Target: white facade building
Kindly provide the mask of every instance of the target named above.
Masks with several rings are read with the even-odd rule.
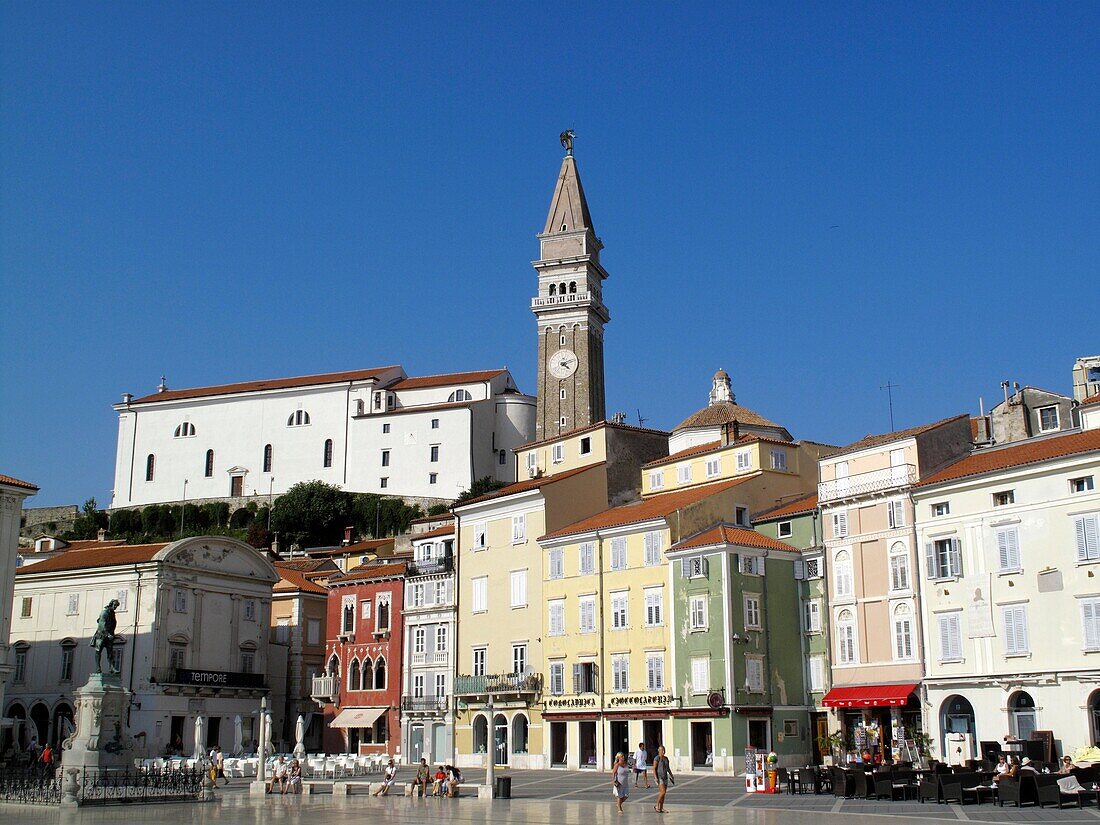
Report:
[[[926,669],[927,729],[939,753],[953,762],[979,752],[982,742],[1000,742],[1007,734],[1027,740],[1035,730],[1052,730],[1057,752],[1070,753],[1082,745],[1100,743],[1100,430],[1079,431],[981,450],[919,482],[913,490],[918,545],[922,550],[920,581]]]
[[[30,719],[29,733],[57,745],[63,731],[62,719],[72,720],[74,691],[86,682],[95,665],[91,643],[101,611],[110,600],[118,599],[117,631],[125,640],[113,651],[123,686],[133,692],[128,725],[137,742],[138,755],[158,756],[178,738],[186,755],[195,752],[195,718],[204,716],[205,747],[219,743],[228,754],[233,749],[235,716],[241,716],[246,748],[259,735],[255,722],[261,696],[285,692],[286,647],[270,644],[272,587],[280,578],[269,561],[252,547],[231,538],[206,536],[189,538],[168,544],[126,545],[72,550],[19,570],[15,577],[15,611],[10,632],[14,666],[6,700],[5,715]],[[283,707],[282,696],[272,695],[274,709]]]
[[[166,389],[135,400],[129,393],[114,408],[120,416],[112,508],[159,503],[279,495],[298,482],[318,480],[355,492],[441,500],[452,500],[479,478],[489,476],[508,482],[515,478],[512,448],[530,440],[534,432],[535,400],[518,392],[509,371],[499,370],[408,378],[401,366],[179,390]]]
[[[19,557],[18,540],[23,499],[38,493],[38,488],[33,484],[0,473],[0,753],[6,748],[13,724],[8,714],[2,712],[5,708],[5,685],[10,681],[14,664],[8,641],[12,617],[12,598],[14,577]]]
[[[402,738],[410,763],[417,763],[422,756],[432,764],[448,764],[454,762],[454,719],[452,695],[452,682],[455,660],[452,654],[456,637],[455,571],[454,564],[454,528],[452,524],[415,536],[413,540],[413,560],[406,569],[404,618],[404,653],[405,661],[401,704]]]

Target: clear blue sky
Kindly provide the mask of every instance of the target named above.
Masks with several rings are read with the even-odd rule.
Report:
[[[0,470],[42,486],[31,506],[110,498],[119,393],[150,393],[163,373],[173,388],[398,363],[412,374],[509,366],[523,389],[534,389],[533,261],[561,156],[557,133],[575,127],[578,161],[608,269],[607,407],[667,428],[704,404],[714,370],[729,370],[739,401],[808,438],[841,444],[889,428],[883,382],[893,380],[898,428],[969,410],[998,397],[1002,378],[1068,392],[1073,358],[1100,351],[1096,304],[1100,250],[1100,3],[549,4],[4,3],[0,4],[0,390]]]

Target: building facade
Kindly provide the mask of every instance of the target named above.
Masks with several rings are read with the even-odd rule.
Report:
[[[401,702],[402,738],[409,761],[414,763],[425,757],[432,764],[452,764],[454,755],[454,715],[452,697],[452,685],[455,665],[456,615],[455,594],[454,523],[415,535],[412,542],[412,560],[408,565],[405,586],[403,684]]]
[[[0,473],[0,753],[5,751],[15,735],[14,722],[6,711],[5,690],[15,668],[9,641],[9,636],[12,620],[12,597],[16,570],[19,565],[20,549],[18,543],[23,500],[37,493],[38,488],[33,484]]]
[[[1007,736],[1030,740],[1036,730],[1051,732],[1057,753],[1071,753],[1080,746],[1100,744],[1100,590],[1096,576],[1100,559],[1100,430],[1063,434],[979,451],[920,481],[913,490],[918,545],[923,549],[920,576],[926,656],[927,729],[941,758],[956,763],[985,752],[982,742],[1000,743]]]
[[[530,440],[534,432],[534,398],[520,394],[506,369],[408,378],[401,367],[393,367],[178,390],[167,389],[136,399],[127,393],[117,406],[119,425],[112,508],[171,502],[226,499],[240,504],[250,497],[271,498],[301,481],[320,480],[353,492],[374,493],[427,501],[450,501],[484,475],[510,482],[514,477],[511,449]]]
[[[105,604],[117,599],[118,631],[124,639],[114,647],[114,664],[125,687],[133,693],[128,724],[137,741],[138,755],[157,756],[174,746],[189,755],[219,744],[228,754],[234,750],[236,720],[239,716],[245,748],[257,738],[260,698],[271,697],[277,731],[281,727],[286,665],[284,649],[270,645],[272,588],[279,578],[271,563],[255,549],[234,539],[210,536],[188,538],[168,544],[128,545],[73,550],[17,571],[15,590],[16,613],[10,628],[15,666],[7,700],[7,715],[30,719],[29,730],[43,743],[57,744],[73,716],[73,691],[87,682],[95,655],[89,644]],[[204,742],[195,742],[196,718],[203,717]]]
[[[302,570],[300,564],[276,562],[275,567],[281,579],[273,586],[271,615],[272,629],[272,644],[286,648],[286,701],[282,728],[276,732],[278,750],[289,751],[294,748],[297,719],[301,716],[306,723],[304,744],[308,753],[321,751],[323,744],[323,719],[312,699],[312,681],[324,671],[327,616],[327,588]]]
[[[819,504],[824,531],[832,643],[831,689],[821,702],[835,712],[834,729],[839,727],[847,751],[892,761],[895,748],[910,740],[922,727],[922,706],[917,690],[924,668],[919,590],[916,576],[919,564],[910,491],[914,483],[969,452],[971,432],[970,417],[963,415],[918,427],[862,439],[820,460]]]
[[[388,754],[402,758],[400,710],[401,704],[404,630],[403,618],[405,561],[382,560],[329,577],[326,656],[325,673],[313,679],[312,697],[322,708],[325,724],[324,748],[329,753]]]

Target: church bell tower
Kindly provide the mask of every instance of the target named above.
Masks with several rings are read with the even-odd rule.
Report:
[[[609,276],[598,260],[603,243],[596,236],[573,154],[573,132],[562,132],[561,142],[566,151],[558,177],[544,229],[539,235],[540,257],[533,265],[538,275],[538,292],[531,305],[538,327],[538,408],[535,439],[547,438],[603,420],[605,412],[603,336],[610,316],[602,301],[602,283]]]

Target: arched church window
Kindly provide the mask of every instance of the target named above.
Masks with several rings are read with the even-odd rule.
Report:
[[[310,417],[307,411],[299,409],[290,415],[287,422],[287,426],[302,426],[310,424]]]
[[[211,448],[206,451],[204,471],[204,477],[209,478],[213,477],[214,459],[214,452]]]
[[[195,436],[196,430],[193,424],[189,422],[183,422],[175,428],[174,435],[175,438],[188,437]]]
[[[333,439],[327,439],[324,443],[323,458],[323,466],[326,468],[331,468],[333,463]]]
[[[146,466],[146,481],[150,482],[154,480],[155,466],[155,455],[150,453],[147,457]]]
[[[460,389],[451,393],[448,398],[448,402],[460,402],[472,400],[472,396],[468,390]]]
[[[273,448],[271,444],[267,444],[264,448],[263,457],[263,472],[271,472],[273,465]]]

